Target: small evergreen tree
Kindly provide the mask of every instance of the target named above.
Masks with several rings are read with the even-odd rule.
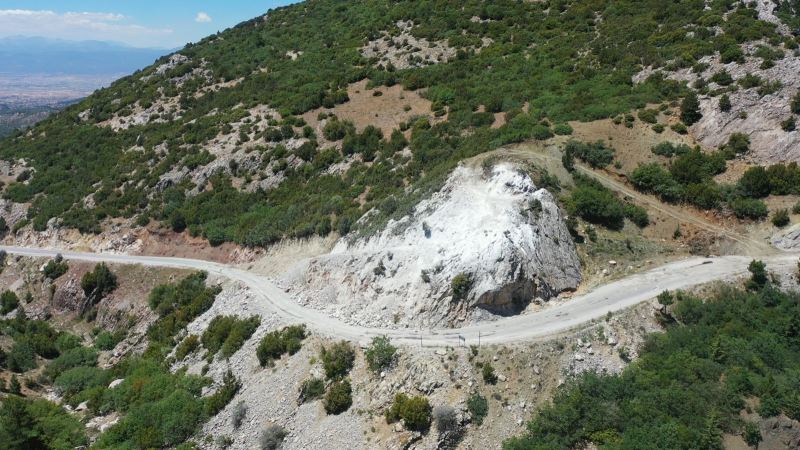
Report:
[[[699,107],[699,101],[697,95],[694,91],[690,91],[681,103],[680,116],[682,122],[687,125],[691,125],[697,122],[702,116]]]
[[[719,102],[719,107],[720,111],[724,112],[728,112],[732,109],[732,105],[729,97],[726,93],[720,97]]]

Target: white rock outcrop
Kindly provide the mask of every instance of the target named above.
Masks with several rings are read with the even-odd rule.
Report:
[[[575,289],[581,281],[580,266],[574,245],[559,209],[550,193],[535,186],[529,175],[509,164],[500,164],[485,172],[478,168],[459,166],[450,176],[441,190],[417,205],[411,215],[389,223],[383,231],[368,238],[342,239],[329,254],[309,260],[289,271],[284,279],[306,304],[352,323],[377,326],[427,326],[452,324],[457,320],[475,319],[496,314],[502,315],[520,312],[535,298],[548,299],[563,291]],[[468,293],[459,299],[454,298],[451,282],[460,274],[468,275],[470,281]]]

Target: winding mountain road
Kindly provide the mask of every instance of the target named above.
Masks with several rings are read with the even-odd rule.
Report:
[[[564,332],[590,321],[604,317],[607,313],[624,309],[654,297],[664,290],[682,289],[716,280],[742,275],[747,272],[747,266],[752,258],[743,256],[728,256],[709,258],[692,258],[674,262],[606,284],[563,303],[540,311],[452,329],[386,329],[355,326],[330,317],[318,311],[301,306],[283,290],[276,286],[266,277],[231,266],[202,260],[168,257],[78,252],[49,249],[0,246],[10,254],[35,257],[52,257],[59,253],[66,259],[87,261],[200,270],[243,283],[261,300],[264,308],[281,316],[289,323],[303,323],[318,334],[364,343],[376,336],[385,335],[398,344],[433,346],[457,346],[461,343],[476,344],[509,343],[536,339]],[[771,268],[795,268],[800,253],[785,253],[761,258]]]

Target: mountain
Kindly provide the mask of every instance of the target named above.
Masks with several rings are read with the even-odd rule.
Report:
[[[7,74],[88,75],[125,75],[151,64],[155,59],[170,51],[162,49],[135,48],[111,42],[91,41],[72,41],[35,37],[19,37],[0,38],[0,76]]]
[[[30,183],[9,185],[4,196],[18,202],[32,202],[29,216],[36,230],[43,230],[52,217],[62,217],[64,226],[97,232],[106,217],[151,217],[173,222],[217,244],[228,241],[261,247],[283,238],[325,234],[334,228],[345,234],[365,211],[376,208],[378,222],[407,210],[417,198],[441,182],[459,160],[510,143],[551,137],[555,125],[614,117],[653,103],[668,106],[686,94],[687,86],[672,71],[708,70],[707,58],[722,54],[722,65],[751,58],[779,65],[791,60],[797,39],[782,32],[779,20],[745,4],[721,2],[704,9],[691,2],[624,1],[558,2],[457,2],[339,2],[318,0],[278,9],[196,43],[126,77],[40,125],[31,136],[0,142],[0,156],[24,159],[37,174]],[[706,84],[702,105],[712,105],[726,88]],[[743,52],[743,45],[763,41],[766,49]],[[782,101],[788,104],[792,85],[781,84]],[[780,122],[770,122],[778,133]]]

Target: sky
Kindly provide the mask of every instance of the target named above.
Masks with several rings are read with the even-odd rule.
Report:
[[[12,36],[35,36],[71,40],[94,40],[119,42],[130,46],[169,49],[176,48],[265,13],[270,9],[295,2],[287,0],[104,0],[0,0],[0,38]]]

